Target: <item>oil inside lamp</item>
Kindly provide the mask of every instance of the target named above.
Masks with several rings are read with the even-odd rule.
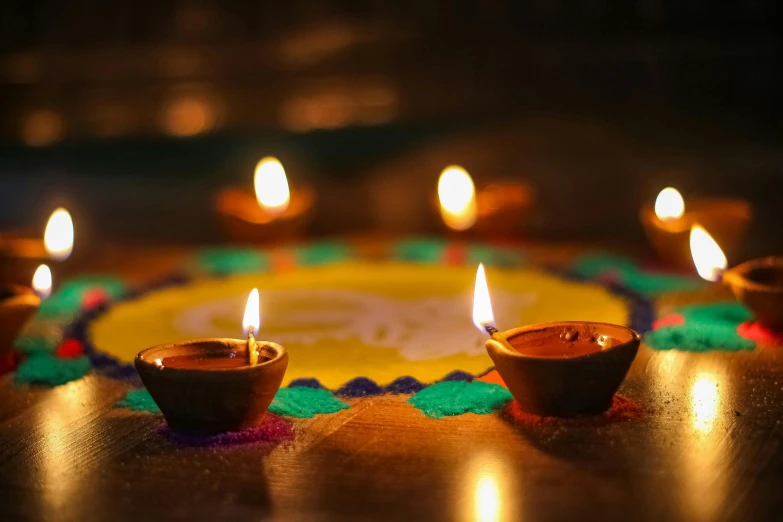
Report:
[[[44,237],[44,246],[49,257],[57,261],[62,261],[68,258],[71,254],[73,250],[74,240],[74,230],[72,218],[67,210],[63,208],[58,208],[52,214],[46,226]]]
[[[707,231],[699,225],[695,225],[691,228],[690,235],[690,246],[692,257],[698,273],[702,278],[711,281],[716,281],[720,279],[727,266],[727,259],[723,252],[717,243]]]
[[[32,281],[32,287],[36,294],[42,299],[46,299],[51,294],[52,288],[52,274],[50,268],[45,264],[41,264],[35,272]]]
[[[460,166],[449,166],[441,173],[438,184],[438,193],[441,215],[446,225],[452,230],[461,231],[471,228],[476,221],[477,213],[476,193],[473,181],[469,174]]]
[[[287,210],[290,200],[290,191],[285,171],[279,160],[273,157],[264,157],[256,166],[254,178],[255,195],[261,208],[271,215],[278,215],[283,213]]]
[[[679,191],[672,187],[666,187],[658,195],[655,202],[654,209],[656,216],[662,221],[673,221],[680,218],[684,215],[685,207],[684,201]]]

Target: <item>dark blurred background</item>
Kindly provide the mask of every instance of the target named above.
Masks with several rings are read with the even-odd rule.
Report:
[[[219,186],[252,183],[253,166],[263,155],[279,155],[292,183],[311,182],[320,195],[313,235],[378,232],[428,233],[432,224],[412,219],[403,223],[378,216],[377,206],[395,206],[399,197],[428,206],[439,172],[427,158],[463,163],[478,182],[495,177],[524,177],[536,187],[539,200],[529,228],[531,239],[644,243],[636,213],[666,185],[673,185],[689,196],[742,196],[754,204],[755,216],[743,255],[779,253],[783,247],[783,175],[781,3],[771,0],[713,2],[689,0],[477,1],[309,1],[263,2],[189,1],[4,0],[0,14],[0,226],[42,229],[54,205],[65,204],[73,211],[78,231],[96,241],[110,240],[190,243],[222,240],[212,204]]]

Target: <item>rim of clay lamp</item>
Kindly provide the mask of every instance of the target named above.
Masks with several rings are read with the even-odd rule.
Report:
[[[148,348],[138,353],[135,359],[136,363],[151,367],[161,371],[182,373],[195,372],[199,373],[208,372],[214,373],[237,372],[245,372],[255,370],[262,370],[278,361],[288,354],[284,346],[273,342],[256,340],[260,357],[269,357],[253,365],[248,364],[234,368],[175,368],[158,365],[154,360],[168,356],[199,354],[213,354],[217,355],[240,352],[243,357],[247,358],[247,340],[216,338],[205,338],[176,343],[169,343]]]
[[[595,327],[598,335],[609,335],[619,343],[593,352],[576,356],[558,357],[550,357],[525,354],[515,350],[511,350],[503,343],[491,338],[487,342],[506,355],[520,359],[544,361],[550,363],[582,362],[593,358],[599,354],[606,354],[624,349],[630,343],[641,343],[641,337],[637,332],[628,327],[610,323],[586,321],[554,321],[556,322],[538,323],[510,329],[499,333],[504,338],[513,346],[512,338],[528,333],[572,326]],[[614,331],[626,337],[621,338],[620,335],[613,335]]]
[[[729,285],[744,289],[760,292],[773,293],[783,293],[783,257],[779,256],[768,256],[747,261],[727,270],[723,274],[723,281]],[[781,275],[781,284],[766,284],[753,279],[752,274],[756,271],[765,271],[779,271]]]
[[[10,296],[0,300],[0,309],[7,310],[15,308],[30,307],[39,307],[41,300],[32,289],[21,285],[11,284],[4,287],[9,290],[14,294]]]

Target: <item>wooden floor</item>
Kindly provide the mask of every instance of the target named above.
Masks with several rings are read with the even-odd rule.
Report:
[[[425,520],[627,521],[778,520],[783,519],[783,347],[762,346],[751,352],[698,354],[653,351],[644,346],[620,392],[641,402],[648,412],[640,419],[615,424],[536,427],[516,424],[498,415],[468,415],[440,420],[426,419],[401,396],[353,400],[350,410],[296,422],[296,442],[272,448],[257,444],[214,449],[177,446],[156,434],[159,417],[111,408],[127,389],[123,383],[94,375],[53,389],[14,387],[8,374],[0,379],[0,520],[113,521],[225,520],[234,522],[266,520]],[[141,279],[146,273],[125,257],[111,266],[116,271]],[[175,264],[175,253],[145,272],[151,277]]]

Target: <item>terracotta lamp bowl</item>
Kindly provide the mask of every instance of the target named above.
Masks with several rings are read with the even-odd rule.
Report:
[[[31,289],[23,286],[11,285],[0,290],[0,357],[9,353],[13,348],[15,340],[36,312],[40,304],[40,299]]]
[[[437,192],[433,194],[432,203],[433,214],[439,223],[439,227],[449,233],[453,233],[467,237],[475,237],[485,239],[510,239],[523,237],[529,222],[529,216],[536,200],[536,194],[531,185],[522,180],[507,180],[489,183],[476,189],[476,202],[477,212],[475,224],[467,230],[453,231],[445,224],[441,214],[441,208]]]
[[[756,320],[765,327],[777,332],[783,332],[783,257],[767,257],[748,261],[724,272],[723,281],[731,288],[737,299],[750,309],[754,313]]]
[[[247,356],[247,343],[241,340],[225,339],[201,339],[184,343],[156,346],[140,352],[135,359],[135,366],[145,386],[165,417],[171,429],[185,433],[206,435],[251,428],[259,423],[280,386],[288,365],[288,355],[284,347],[274,343],[258,341],[259,363],[252,366],[243,364]],[[237,362],[230,367],[221,363]],[[174,364],[177,360],[186,362],[182,364]]]
[[[298,186],[295,190],[291,189],[289,206],[281,215],[270,214],[260,207],[255,195],[251,191],[238,188],[227,188],[219,193],[216,203],[216,211],[225,231],[231,240],[241,243],[262,244],[298,238],[302,236],[312,217],[315,199],[315,191],[307,186]]]
[[[704,227],[720,246],[730,260],[744,235],[750,221],[752,212],[750,204],[741,200],[718,199],[687,200],[685,214],[680,218],[669,221],[662,221],[656,216],[652,205],[646,205],[641,209],[640,219],[651,244],[661,260],[670,265],[684,270],[693,271],[694,267],[690,247],[690,230],[693,224],[699,224]]]
[[[613,397],[626,375],[637,353],[640,342],[640,336],[630,328],[604,323],[574,321],[538,324],[508,330],[499,334],[506,339],[514,351],[493,339],[486,341],[486,348],[498,371],[523,411],[543,416],[569,417],[600,414],[609,408]]]

